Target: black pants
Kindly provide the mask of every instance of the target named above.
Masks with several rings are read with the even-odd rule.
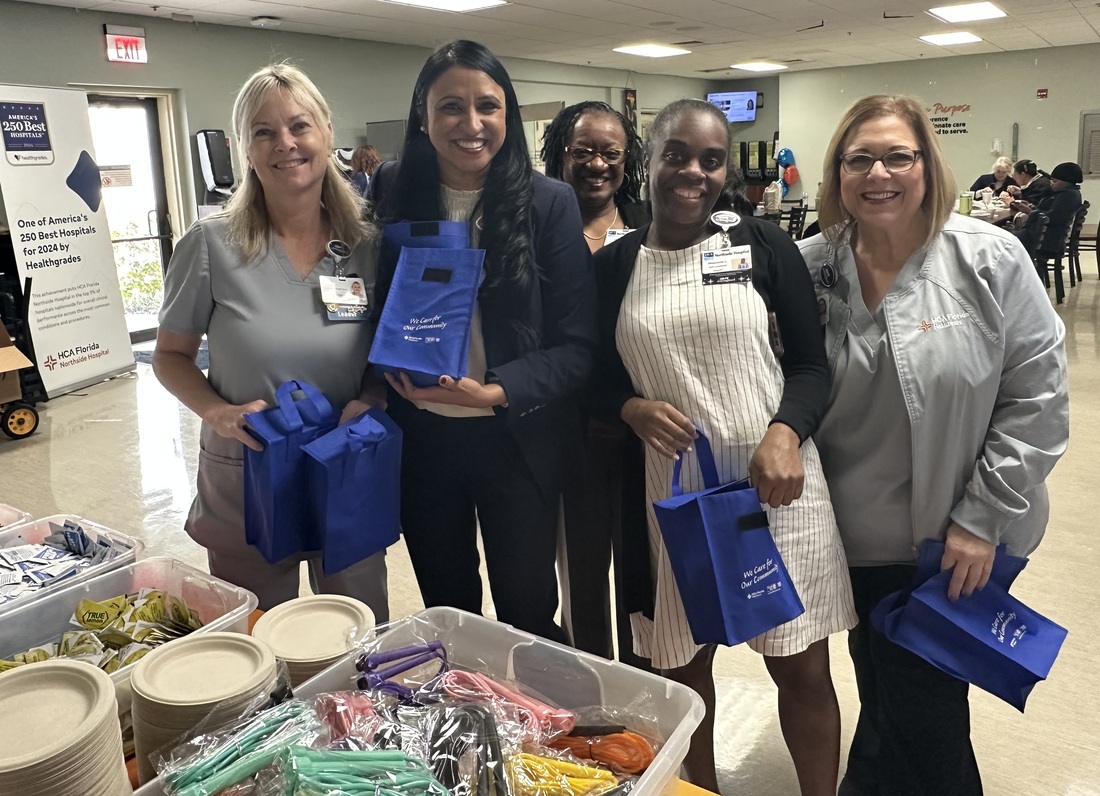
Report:
[[[616,605],[615,626],[619,641],[618,660],[648,671],[652,671],[648,660],[634,654],[632,633],[624,588],[624,562],[622,546],[622,522],[624,441],[622,437],[590,426],[581,454],[567,473],[564,501],[565,553],[564,569],[569,609],[568,623],[574,647],[610,659],[614,657],[610,595],[608,578],[613,556]]]
[[[559,495],[544,496],[504,420],[498,417],[450,418],[410,407],[396,415],[404,434],[402,470],[402,528],[425,606],[449,606],[481,614],[482,595],[476,527],[480,524],[489,582],[497,618],[522,630],[557,641],[565,641],[564,633],[554,621],[558,601],[555,558]]]
[[[859,626],[849,632],[849,649],[854,664],[861,709],[848,760],[848,768],[839,790],[839,796],[982,796],[981,780],[970,739],[969,685],[937,670],[913,654],[887,640],[870,625],[870,612],[883,597],[910,585],[915,572],[914,566],[884,566],[880,567],[852,567],[850,571]]]

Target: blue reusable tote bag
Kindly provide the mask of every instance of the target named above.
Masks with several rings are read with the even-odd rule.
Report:
[[[310,505],[306,488],[306,457],[300,447],[336,427],[338,415],[326,397],[314,387],[302,381],[288,381],[278,387],[273,407],[246,416],[252,435],[265,446],[260,452],[244,447],[244,520],[246,540],[257,548],[270,563],[276,563],[295,553],[319,549],[319,539],[310,520]]]
[[[435,386],[442,375],[460,378],[466,375],[472,321],[477,301],[477,294],[484,276],[484,250],[469,248],[469,226],[464,222],[400,222],[386,225],[383,231],[383,248],[391,250],[397,248],[400,252],[368,360],[381,371],[394,373],[405,372],[416,386]]]
[[[871,623],[875,630],[889,637],[900,616],[898,610],[904,606],[909,599],[913,591],[932,578],[939,574],[941,561],[945,552],[945,544],[943,540],[928,539],[922,544],[913,581],[908,588],[895,592],[882,599],[874,608],[870,616]],[[997,547],[989,581],[1001,586],[1005,591],[1009,591],[1016,578],[1027,565],[1029,559],[1008,554],[1006,545],[1002,544]]]
[[[721,485],[708,439],[700,432],[694,445],[706,489],[684,495],[680,483],[682,457],[673,465],[672,496],[653,505],[694,641],[699,644],[715,643],[731,646],[742,643],[801,615],[805,611],[792,583],[769,530],[767,517],[756,490],[745,480]]]
[[[945,570],[913,591],[907,603],[886,620],[888,638],[946,673],[983,689],[1023,711],[1028,696],[1038,681],[1046,679],[1068,633],[1065,629],[1022,603],[991,578],[984,588],[953,602],[946,596],[952,573]]]
[[[304,446],[311,497],[312,523],[319,529],[325,575],[331,575],[396,543],[400,536],[400,480],[402,433],[394,421],[381,408],[373,408],[358,418],[342,425]]]

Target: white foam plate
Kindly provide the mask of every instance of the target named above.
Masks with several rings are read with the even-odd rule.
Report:
[[[132,689],[148,701],[168,705],[184,706],[214,703],[256,688],[271,677],[275,667],[275,657],[270,647],[261,640],[235,633],[212,633],[203,635],[192,635],[164,644],[143,657],[135,666],[132,676]]]
[[[266,612],[256,623],[253,630],[253,636],[266,642],[272,649],[277,657],[289,663],[305,663],[333,660],[346,654],[374,625],[374,618],[370,608],[360,601],[338,595],[315,595],[288,601]]]

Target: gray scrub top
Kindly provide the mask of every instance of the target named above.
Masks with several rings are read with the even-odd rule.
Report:
[[[227,241],[227,217],[215,216],[197,222],[176,245],[165,279],[165,295],[159,322],[166,330],[186,335],[207,334],[210,360],[209,381],[220,396],[234,405],[262,399],[272,403],[276,388],[286,380],[303,380],[324,392],[338,412],[351,400],[359,396],[375,326],[368,321],[345,322],[329,321],[319,293],[319,276],[336,274],[336,262],[327,254],[306,278],[300,276],[273,235],[266,251],[250,263],[243,263],[239,252]],[[377,250],[372,243],[361,243],[343,265],[344,275],[355,273],[366,281],[366,295],[372,298],[377,266]]]
[[[903,290],[918,274],[926,252],[921,250],[909,258],[874,314],[865,305],[851,248],[842,246],[836,260],[838,296],[852,309],[845,342],[833,367],[830,406],[814,438],[819,448],[849,566],[912,563],[917,558],[913,544],[912,503],[912,452],[911,427],[884,313],[889,297]]]

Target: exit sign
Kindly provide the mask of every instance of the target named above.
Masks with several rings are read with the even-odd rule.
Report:
[[[134,63],[148,63],[148,56],[145,43],[145,28],[110,25],[104,25],[108,60],[113,62]]]

